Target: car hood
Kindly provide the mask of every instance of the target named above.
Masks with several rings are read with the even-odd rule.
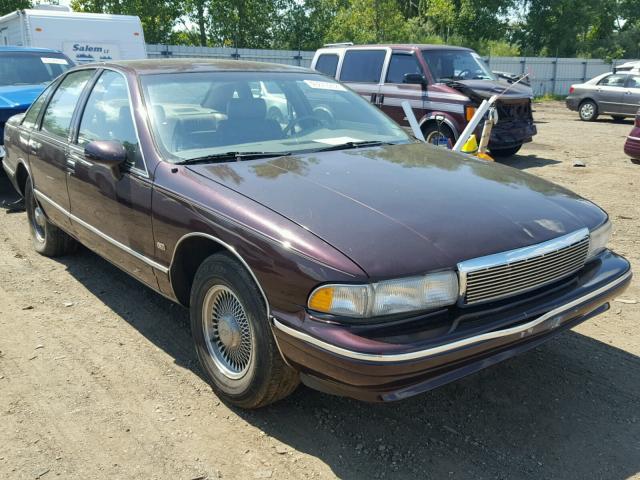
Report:
[[[454,267],[460,261],[543,242],[584,227],[594,228],[605,221],[606,215],[600,208],[565,189],[512,168],[479,160],[427,145],[411,144],[328,152],[224,164],[189,166],[191,170],[225,186],[275,211],[333,246],[349,257],[374,279],[416,274],[427,271]]]
[[[20,86],[9,85],[9,86],[0,86],[0,109],[26,110],[40,94],[46,86],[42,85],[18,85]]]
[[[529,99],[533,97],[533,92],[530,86],[520,84],[511,84],[504,81],[482,80],[462,80],[453,82],[449,85],[471,98],[479,101],[490,98],[491,96],[505,92],[501,97],[502,101]]]

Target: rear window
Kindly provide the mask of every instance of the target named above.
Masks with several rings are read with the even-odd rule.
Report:
[[[334,77],[336,76],[337,67],[339,58],[337,54],[321,54],[318,58],[315,67],[316,70],[326,75]]]
[[[16,52],[4,52],[0,54],[0,86],[23,85],[35,85],[48,83],[66,71],[72,66],[63,55],[56,53]]]
[[[386,50],[349,50],[345,53],[340,76],[340,81],[350,82],[379,83],[386,54]]]

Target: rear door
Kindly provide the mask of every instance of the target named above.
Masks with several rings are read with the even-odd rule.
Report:
[[[633,74],[628,76],[625,86],[625,90],[623,94],[622,108],[625,113],[629,115],[635,115],[640,107],[640,74]]]
[[[415,74],[424,76],[424,72],[414,52],[406,50],[392,51],[386,72],[384,82],[379,91],[380,98],[378,102],[383,111],[400,124],[406,124],[407,122],[402,105],[402,101],[408,101],[415,112],[416,118],[421,118],[425,113],[424,106],[426,99],[426,85],[407,83],[406,75]]]
[[[374,47],[365,49],[347,49],[344,54],[340,68],[339,76],[339,80],[345,83],[351,88],[375,105],[380,106],[384,99],[384,94],[380,94],[380,89],[387,60],[391,53],[391,48],[377,48]]]
[[[598,82],[594,95],[598,105],[599,113],[623,114],[625,110],[623,106],[625,90],[625,84],[628,74],[612,74],[605,77]]]
[[[69,72],[59,84],[48,102],[42,118],[39,130],[33,130],[29,140],[29,161],[33,183],[43,207],[48,216],[57,224],[70,230],[71,226],[68,216],[69,208],[69,199],[67,189],[67,161],[68,143],[74,111],[84,89],[95,72],[95,68]]]
[[[69,149],[69,171],[68,186],[71,210],[75,233],[83,243],[145,283],[157,289],[157,284],[153,270],[154,246],[151,221],[151,203],[152,185],[143,156],[135,124],[127,80],[119,71],[104,69],[87,96],[86,103],[78,116],[77,134],[74,134]],[[85,157],[84,148],[89,142],[102,140],[117,141],[123,145],[127,152],[127,160],[120,169],[121,177],[117,179]]]

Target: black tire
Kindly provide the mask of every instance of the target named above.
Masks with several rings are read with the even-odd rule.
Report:
[[[612,115],[612,118],[614,122],[621,122],[625,120],[626,118],[625,116],[621,115]]]
[[[450,127],[445,124],[440,125],[440,127],[438,130],[438,125],[434,122],[430,122],[423,127],[422,131],[425,139],[427,143],[435,144],[439,136],[445,138],[450,142],[452,147],[455,144],[456,140],[453,132]]]
[[[207,380],[219,398],[228,403],[244,408],[259,408],[284,398],[295,390],[299,382],[299,374],[285,363],[279,351],[272,333],[262,296],[251,276],[241,264],[227,254],[219,253],[208,257],[197,270],[192,287],[190,299],[190,311],[191,327],[197,355]],[[250,353],[246,354],[248,346]]]
[[[496,149],[490,149],[490,156],[501,159],[510,157],[518,153],[522,146],[522,144],[516,146],[508,148]]]
[[[77,248],[77,242],[65,232],[50,222],[46,217],[35,196],[31,179],[27,178],[25,186],[25,204],[33,246],[36,251],[42,255],[50,257],[55,257],[60,256],[74,252]]]
[[[584,100],[580,105],[578,110],[579,116],[581,120],[589,122],[594,121],[598,118],[599,113],[598,112],[598,106],[594,101],[590,100]]]

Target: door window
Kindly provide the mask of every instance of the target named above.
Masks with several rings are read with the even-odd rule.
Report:
[[[337,54],[321,54],[318,58],[315,67],[316,70],[329,76],[335,77],[339,58]]]
[[[50,101],[45,112],[42,123],[42,130],[53,135],[64,138],[68,136],[69,131],[74,110],[78,100],[85,86],[95,71],[93,70],[81,70],[68,74],[60,84]]]
[[[36,125],[38,116],[42,108],[49,93],[53,86],[50,86],[36,99],[26,113],[21,124],[27,128],[34,128]]]
[[[350,82],[379,83],[386,54],[386,50],[348,50],[345,54],[340,75],[340,81]]]
[[[133,120],[126,81],[121,74],[108,70],[103,72],[93,88],[85,106],[79,130],[77,143],[83,147],[91,141],[102,140],[116,141],[122,144],[127,151],[127,163],[133,167],[146,170],[140,153],[140,149]]]
[[[405,74],[423,74],[422,70],[417,60],[413,54],[407,53],[393,53],[389,65],[386,82],[389,83],[404,83],[404,78]]]
[[[627,78],[627,75],[613,74],[601,79],[598,85],[602,86],[623,87]]]
[[[629,88],[635,88],[640,89],[640,75],[630,75],[627,84],[628,89]]]

